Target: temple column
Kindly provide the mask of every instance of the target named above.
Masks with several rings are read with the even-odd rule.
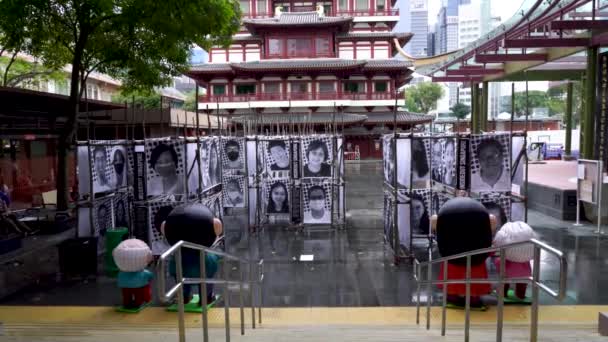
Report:
[[[573,84],[570,80],[567,85],[567,94],[566,105],[565,116],[564,120],[566,125],[565,132],[565,147],[564,160],[571,160],[571,152],[572,130],[572,122],[573,100]]]
[[[584,104],[585,104],[583,116],[581,133],[582,137],[581,146],[581,157],[587,159],[594,159],[594,146],[595,142],[594,131],[594,119],[596,91],[596,78],[597,64],[598,46],[594,46],[587,49],[587,63],[585,87]]]

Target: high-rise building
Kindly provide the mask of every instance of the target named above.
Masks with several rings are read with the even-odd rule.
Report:
[[[430,31],[427,36],[427,52],[428,56],[432,56],[436,54],[435,42],[436,38],[435,37],[436,33],[434,32],[429,28],[429,32]]]
[[[399,10],[399,20],[396,24],[393,30],[395,32],[412,32],[411,27],[411,23],[410,4],[410,0],[397,0],[396,5]],[[403,46],[404,51],[411,55],[412,53],[411,44],[407,44],[404,48]]]
[[[413,36],[409,43],[411,46],[411,54],[414,56],[428,56],[427,47],[428,25],[428,4],[427,0],[410,0],[411,31]]]

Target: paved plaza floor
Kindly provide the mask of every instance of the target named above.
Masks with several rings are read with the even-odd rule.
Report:
[[[280,227],[268,228],[256,235],[251,236],[245,231],[245,215],[226,216],[227,246],[228,252],[255,259],[263,257],[265,264],[265,276],[263,298],[263,307],[338,307],[410,306],[414,304],[416,286],[412,274],[412,263],[404,262],[394,266],[392,254],[384,243],[382,220],[382,171],[380,161],[346,165],[347,195],[347,228],[340,231],[309,231],[297,232]],[[544,242],[566,253],[568,260],[568,287],[567,298],[560,304],[608,304],[608,292],[602,290],[608,283],[608,248],[608,238],[595,235],[591,225],[574,228],[571,222],[561,221],[530,210],[529,222]],[[120,292],[116,286],[115,280],[101,275],[96,281],[65,284],[39,284],[3,300],[0,305],[61,305],[110,306],[120,303]],[[558,263],[543,253],[541,279],[551,286],[557,287]],[[428,240],[416,241],[415,253],[422,259],[427,255]],[[559,303],[541,293],[541,303],[550,305]],[[299,261],[302,254],[314,255],[314,261]],[[235,289],[231,289],[231,303],[235,304],[238,297]],[[238,272],[235,265],[231,265],[230,273],[236,276]]]

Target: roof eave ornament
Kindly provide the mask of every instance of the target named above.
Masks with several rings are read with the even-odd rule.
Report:
[[[317,12],[319,17],[324,17],[324,8],[322,4],[317,4],[316,7],[316,12]]]
[[[282,6],[276,6],[275,9],[274,16],[275,18],[279,18],[281,16],[282,12]]]

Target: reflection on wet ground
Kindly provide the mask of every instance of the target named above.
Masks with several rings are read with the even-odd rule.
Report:
[[[381,162],[374,163],[346,164],[347,188],[347,210],[348,224],[344,231],[295,231],[287,228],[269,227],[255,235],[248,234],[246,230],[246,217],[242,215],[227,216],[225,220],[228,252],[255,259],[263,258],[265,262],[265,280],[262,305],[269,307],[352,306],[391,306],[414,305],[416,286],[412,276],[412,264],[404,261],[394,266],[393,256],[384,242],[382,220],[382,175]],[[608,241],[605,237],[597,237],[590,226],[574,229],[571,222],[560,221],[530,210],[529,222],[544,242],[566,253],[568,260],[568,294],[563,304],[608,304],[608,292],[599,290],[608,282],[607,268],[605,258]],[[4,300],[1,304],[10,305],[114,305],[120,302],[120,293],[115,284],[115,280],[101,276],[96,282],[34,287]],[[541,278],[551,287],[557,287],[558,264],[550,256],[542,254]],[[422,260],[428,255],[428,241],[422,240],[415,243],[415,255]],[[555,300],[541,293],[542,304],[558,304]],[[299,261],[302,254],[314,255],[314,261]],[[238,273],[237,267],[231,267],[230,271],[235,278]],[[238,297],[235,292],[231,302],[236,305]],[[435,299],[440,294],[436,290]],[[432,253],[437,256],[435,248]]]

